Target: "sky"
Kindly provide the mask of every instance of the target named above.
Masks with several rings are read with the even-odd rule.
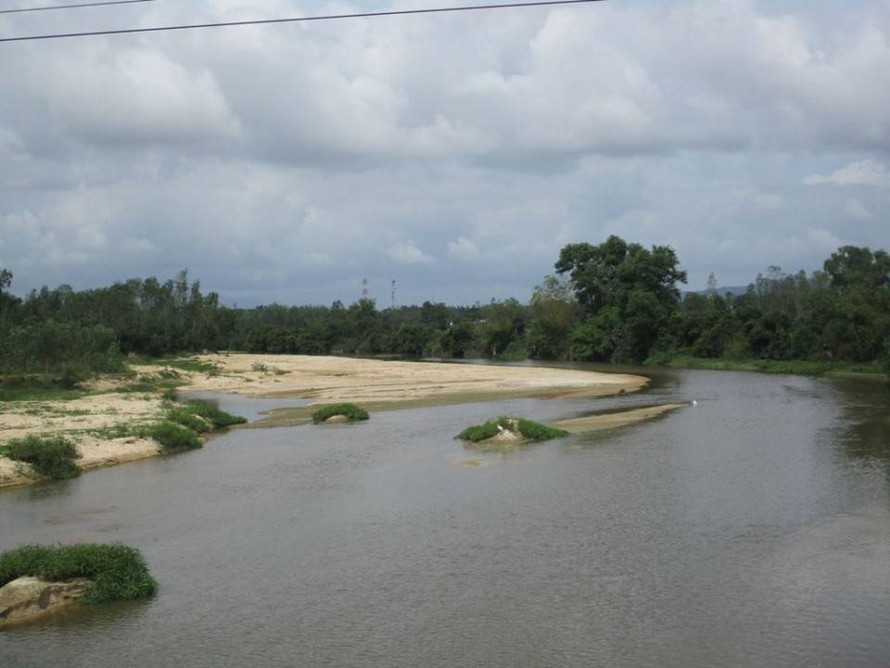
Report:
[[[67,284],[80,291],[134,278],[172,279],[181,269],[228,305],[353,303],[366,292],[381,308],[439,301],[461,306],[509,298],[527,302],[568,243],[603,243],[611,234],[644,246],[672,246],[689,278],[686,290],[704,289],[712,271],[721,286],[746,285],[774,265],[789,273],[817,270],[840,245],[890,248],[890,0],[606,0],[583,4],[0,43],[0,267],[13,271],[13,293]],[[473,0],[155,0],[124,5],[0,15],[0,38],[63,32],[470,5]],[[70,4],[79,0],[1,0],[0,9]]]

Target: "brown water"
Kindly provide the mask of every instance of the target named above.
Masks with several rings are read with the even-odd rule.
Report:
[[[678,666],[889,666],[890,658],[890,397],[881,383],[715,372],[662,371],[647,393],[604,400],[523,400],[377,413],[366,424],[236,431],[216,439],[200,451],[88,473],[76,480],[0,493],[0,550],[31,542],[121,541],[141,549],[162,588],[155,600],[91,608],[53,623],[0,633],[0,667],[17,666],[213,666]],[[517,414],[544,421],[578,416],[594,409],[696,399],[697,405],[624,430],[570,438],[502,453],[467,452],[452,436],[465,426],[501,415]]]

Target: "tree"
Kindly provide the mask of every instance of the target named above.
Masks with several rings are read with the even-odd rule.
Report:
[[[558,274],[568,274],[578,302],[584,311],[586,319],[576,337],[575,348],[587,359],[640,362],[646,358],[663,330],[667,328],[671,315],[679,302],[680,294],[677,283],[686,283],[686,273],[677,269],[678,259],[673,249],[666,246],[654,246],[648,250],[637,244],[630,244],[613,235],[597,247],[587,243],[571,244],[562,249],[555,267]]]
[[[578,324],[580,313],[579,306],[573,293],[571,284],[567,280],[548,274],[542,284],[535,287],[530,304],[532,320],[526,331],[527,344],[530,357],[544,359],[564,359],[571,358],[570,333]]]

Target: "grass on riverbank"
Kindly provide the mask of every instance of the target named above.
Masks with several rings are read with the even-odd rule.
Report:
[[[28,545],[0,554],[0,587],[22,576],[33,576],[49,582],[58,582],[79,578],[85,578],[91,581],[85,591],[81,602],[88,604],[150,597],[156,593],[158,585],[149,573],[144,559],[137,549],[120,544],[77,544],[78,545],[48,547],[39,545]]]
[[[649,366],[662,366],[673,368],[738,371],[750,371],[777,374],[787,374],[813,376],[830,375],[865,375],[877,377],[886,377],[888,371],[878,362],[859,364],[844,362],[792,360],[787,361],[759,359],[745,360],[734,360],[691,357],[693,356],[678,356],[670,358],[650,358],[644,363]]]
[[[44,438],[33,436],[29,436],[24,438],[12,440],[7,445],[0,448],[0,453],[10,459],[30,464],[34,471],[39,475],[46,478],[57,480],[69,479],[78,476],[80,471],[75,462],[78,457],[76,446],[66,439],[58,437]]]
[[[215,430],[221,430],[233,425],[247,423],[246,418],[230,414],[221,410],[211,403],[199,400],[193,400],[180,404],[170,405],[164,421],[139,429],[137,435],[154,439],[165,452],[174,452],[202,447],[200,435]]]
[[[455,438],[462,441],[476,443],[493,438],[505,431],[511,432],[527,440],[538,442],[569,436],[569,432],[561,429],[556,429],[540,423],[520,418],[501,417],[496,420],[469,427],[458,434]]]
[[[334,404],[317,409],[312,415],[312,421],[317,424],[324,422],[332,417],[341,416],[345,417],[350,422],[357,421],[368,420],[369,416],[368,412],[351,403],[342,403],[338,404]]]

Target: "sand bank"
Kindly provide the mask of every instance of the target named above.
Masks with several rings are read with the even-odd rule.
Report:
[[[202,360],[218,365],[220,373],[215,375],[193,376],[185,390],[230,392],[259,397],[279,397],[290,396],[308,398],[319,404],[346,401],[362,404],[402,403],[407,402],[448,403],[467,397],[472,401],[517,396],[600,396],[640,390],[649,383],[645,377],[626,374],[610,374],[568,369],[427,362],[415,362],[290,355],[272,356],[241,354],[201,355]]]
[[[641,390],[649,382],[645,377],[622,374],[607,374],[567,369],[373,360],[332,357],[236,354],[201,355],[200,359],[215,366],[212,373],[176,371],[184,383],[181,390],[235,393],[256,397],[306,397],[316,404],[347,401],[371,407],[395,407],[423,404],[427,405],[490,400],[508,397],[601,396]],[[129,427],[158,420],[164,412],[160,392],[116,394],[115,385],[126,382],[104,379],[92,384],[93,395],[66,401],[22,401],[0,404],[0,444],[29,435],[63,436],[74,441],[81,456],[77,463],[84,470],[158,455],[158,447],[152,440],[112,437],[115,427]],[[0,456],[0,487],[33,482],[22,465]],[[132,367],[139,374],[158,374],[158,366]]]

